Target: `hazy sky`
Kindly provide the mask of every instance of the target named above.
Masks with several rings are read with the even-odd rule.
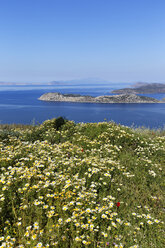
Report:
[[[62,80],[80,78],[99,78],[115,82],[134,82],[138,81],[157,82],[165,82],[165,0],[0,0],[0,81],[34,81],[42,81]]]

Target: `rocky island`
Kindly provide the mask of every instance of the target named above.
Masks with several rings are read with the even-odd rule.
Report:
[[[165,84],[155,83],[147,83],[141,84],[143,83],[139,84],[141,83],[137,84],[134,88],[124,88],[122,89],[114,90],[110,93],[119,94],[146,94],[161,93],[165,93]]]
[[[39,100],[46,101],[65,102],[72,102],[91,103],[161,103],[158,100],[153,98],[144,96],[140,96],[133,94],[112,95],[106,95],[95,97],[82,95],[72,94],[63,94],[55,92],[56,93],[47,93],[42,95],[39,99]]]

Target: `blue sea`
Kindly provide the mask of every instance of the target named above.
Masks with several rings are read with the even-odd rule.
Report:
[[[112,121],[127,126],[154,128],[165,128],[165,103],[159,104],[112,104],[76,103],[58,102],[49,102],[39,101],[38,98],[43,94],[49,92],[69,93],[95,96],[104,95],[111,95],[111,90],[126,87],[129,85],[123,84],[105,84],[99,85],[87,84],[85,85],[68,85],[46,86],[41,85],[39,86],[0,86],[0,123],[3,124],[7,123],[32,124],[37,124],[41,123],[45,120],[61,116],[76,122],[93,122]],[[156,97],[154,98],[160,99],[164,98],[165,94],[149,94],[146,96]]]

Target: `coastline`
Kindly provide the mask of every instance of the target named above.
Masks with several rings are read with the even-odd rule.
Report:
[[[147,104],[156,103],[165,103],[165,102],[157,100],[157,99],[149,97],[143,96],[138,96],[134,94],[114,95],[105,95],[96,97],[79,95],[73,94],[61,94],[56,92],[54,93],[48,93],[41,95],[38,99],[38,100],[50,102],[73,102],[78,103],[76,102],[83,103],[102,103],[117,104],[119,103],[124,104],[122,103],[129,104],[137,104],[149,103]]]

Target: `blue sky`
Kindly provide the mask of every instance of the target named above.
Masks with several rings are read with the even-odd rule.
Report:
[[[139,81],[156,82],[165,82],[165,0],[0,0],[0,81],[35,82],[42,82],[56,80],[64,80],[80,78],[98,78],[114,82],[135,82]]]

